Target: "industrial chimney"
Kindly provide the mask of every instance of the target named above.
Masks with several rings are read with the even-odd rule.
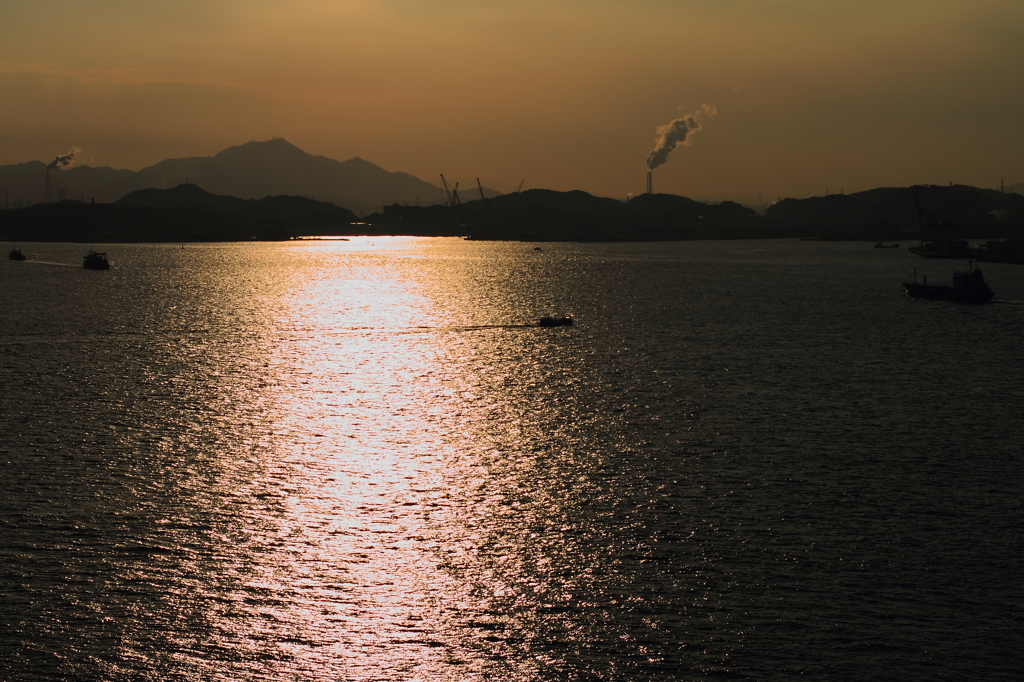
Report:
[[[652,179],[652,171],[648,169],[647,174],[647,181],[646,194],[653,194]]]

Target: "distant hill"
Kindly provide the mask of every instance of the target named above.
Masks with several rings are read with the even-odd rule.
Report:
[[[503,195],[487,202],[475,201],[463,205],[460,220],[472,226],[468,233],[474,239],[509,238],[567,240],[606,240],[699,238],[712,238],[728,229],[748,227],[757,216],[753,210],[732,202],[706,205],[681,196],[665,194],[643,194],[627,202],[605,197],[597,197],[579,190],[564,192],[537,189]]]
[[[352,211],[327,202],[292,196],[275,196],[258,199],[245,199],[209,193],[192,183],[165,190],[153,189],[138,190],[113,203],[86,203],[75,200],[36,204],[26,209],[0,212],[0,234],[11,240],[34,241],[148,242],[266,240],[278,240],[304,236],[350,234],[357,218]]]
[[[241,214],[250,201],[235,197],[218,195],[208,192],[194,184],[183,184],[170,189],[142,189],[131,192],[120,199],[111,203],[122,206],[135,206],[155,208],[196,208],[228,214]]]
[[[685,197],[668,194],[642,194],[632,199],[625,205],[630,212],[646,217],[649,224],[664,225],[686,223],[703,220],[739,220],[752,218],[757,215],[754,210],[732,201],[724,201],[714,204],[704,204]]]
[[[576,190],[564,192],[544,189],[532,189],[521,192],[503,195],[490,201],[495,210],[514,211],[529,208],[553,209],[561,212],[574,213],[599,213],[620,210],[624,203],[615,199],[594,196],[581,190]],[[466,205],[471,207],[480,205],[481,201],[477,200]]]
[[[281,138],[262,142],[251,142],[227,149],[211,157],[168,159],[138,172],[85,166],[50,171],[51,201],[57,199],[60,191],[68,199],[111,203],[132,192],[143,189],[166,189],[189,183],[214,194],[247,199],[286,195],[314,198],[347,208],[361,215],[379,210],[381,206],[399,202],[427,205],[446,201],[443,189],[405,173],[388,171],[357,157],[343,162],[309,154]],[[46,164],[38,161],[0,167],[0,189],[7,189],[10,202],[30,205],[44,201]]]
[[[315,225],[346,226],[358,219],[352,211],[327,202],[296,196],[269,196],[258,199],[240,199],[236,197],[212,194],[193,184],[184,184],[168,190],[148,189],[135,191],[116,201],[113,205],[173,209],[196,209],[228,215],[241,216],[260,222],[287,223],[297,226]]]
[[[667,194],[642,194],[626,202],[616,199],[594,196],[579,190],[560,192],[549,190],[534,189],[500,196],[489,201],[495,212],[510,213],[543,210],[555,211],[564,214],[615,216],[621,221],[636,222],[652,225],[685,223],[707,219],[751,217],[757,215],[754,211],[734,202],[722,202],[718,204],[704,204],[682,196]],[[477,206],[482,202],[477,201],[467,205],[470,209]]]
[[[832,195],[802,199],[785,199],[767,208],[765,218],[792,223],[843,225],[899,225],[916,228],[919,224],[918,207],[921,211],[920,222],[926,225],[951,224],[974,225],[1021,216],[1024,211],[1024,197],[1010,193],[964,186],[921,185],[907,188],[879,188],[851,194]]]
[[[696,219],[703,215],[717,215],[723,211],[729,212],[738,209],[741,215],[756,215],[752,211],[732,202],[707,205],[682,196],[667,194],[642,194],[626,202],[612,198],[595,196],[580,190],[562,192],[544,189],[533,189],[504,195],[488,200],[493,211],[504,213],[517,213],[525,211],[550,211],[567,215],[586,215],[590,214],[627,216],[631,219],[650,220],[672,215],[679,217],[687,216]],[[465,208],[470,211],[478,210],[483,206],[480,200],[464,203]]]

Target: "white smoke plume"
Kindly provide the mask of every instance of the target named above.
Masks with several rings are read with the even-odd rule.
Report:
[[[81,153],[81,149],[77,147],[73,147],[65,154],[57,157],[48,165],[47,169],[59,169],[64,168],[71,164],[77,154]]]
[[[679,145],[690,146],[692,135],[703,128],[703,121],[717,116],[717,111],[714,105],[703,104],[701,108],[694,113],[685,115],[659,127],[656,131],[658,135],[654,150],[650,153],[647,159],[647,166],[650,171],[666,162],[670,153]]]

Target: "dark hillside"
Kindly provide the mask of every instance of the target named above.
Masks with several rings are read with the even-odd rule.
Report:
[[[212,194],[192,184],[165,190],[139,190],[112,204],[97,204],[69,201],[39,204],[27,209],[0,212],[0,232],[19,241],[126,241],[142,242],[165,241],[228,241],[254,239],[286,239],[297,236],[350,234],[356,215],[349,210],[329,203],[299,197],[279,196],[247,200]]]
[[[110,203],[140,189],[168,189],[184,184],[196,185],[213,194],[249,199],[283,195],[302,196],[345,206],[361,215],[380,210],[381,206],[399,202],[427,205],[444,202],[444,192],[438,187],[406,173],[388,171],[360,158],[339,161],[309,154],[282,139],[273,139],[263,142],[251,142],[226,149],[213,156],[167,159],[137,172],[85,166],[50,171],[51,201],[61,192],[68,198]],[[24,207],[46,201],[46,164],[36,161],[23,164],[0,166],[0,189],[6,189],[12,203]]]
[[[183,184],[170,189],[143,189],[132,192],[113,203],[122,206],[141,206],[153,208],[195,208],[228,214],[237,214],[243,212],[247,204],[246,200],[231,196],[216,195],[206,191],[194,184]]]

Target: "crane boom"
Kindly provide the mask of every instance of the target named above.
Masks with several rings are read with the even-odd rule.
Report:
[[[447,183],[442,173],[440,176],[442,181],[442,184],[447,196],[448,200],[449,207],[454,205],[451,192]]]

